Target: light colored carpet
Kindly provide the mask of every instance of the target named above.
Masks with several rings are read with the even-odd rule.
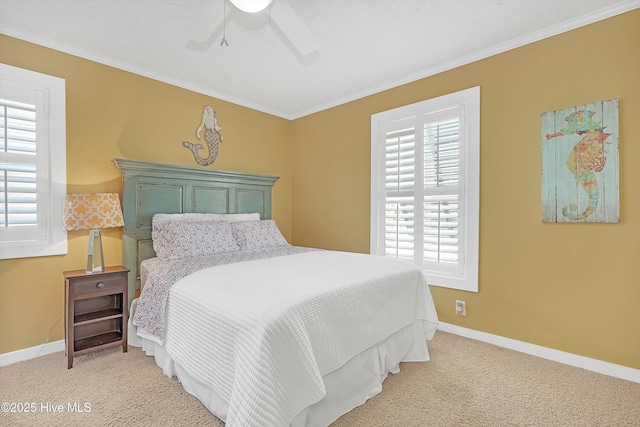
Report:
[[[331,427],[351,427],[502,426],[633,426],[640,427],[640,385],[552,362],[439,331],[429,345],[432,361],[424,363],[403,363],[399,374],[389,376],[384,383],[382,393],[337,420]],[[152,358],[146,356],[137,348],[130,348],[128,353],[111,350],[76,358],[73,369],[67,370],[65,353],[56,353],[32,360],[0,368],[0,402],[10,402],[29,407],[35,403],[35,413],[0,413],[0,425],[31,426],[217,426],[223,425],[193,397],[184,391],[178,382],[163,375]],[[75,404],[86,412],[70,412],[69,407]],[[57,405],[62,405],[62,412],[52,412]]]

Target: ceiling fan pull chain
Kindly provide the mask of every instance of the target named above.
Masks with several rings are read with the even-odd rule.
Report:
[[[229,45],[226,39],[226,2],[223,1],[223,37],[220,43],[220,46],[227,45],[225,46],[229,46]]]

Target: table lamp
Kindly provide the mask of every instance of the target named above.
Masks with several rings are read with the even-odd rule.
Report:
[[[64,196],[64,229],[69,230],[90,230],[86,269],[87,274],[104,272],[104,260],[100,229],[106,228],[119,227],[124,225],[118,193],[86,193],[84,194],[68,194]]]

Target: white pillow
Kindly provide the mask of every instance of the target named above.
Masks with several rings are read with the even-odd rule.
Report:
[[[187,213],[167,214],[159,213],[154,215],[152,221],[155,223],[159,224],[166,221],[171,221],[175,222],[180,221],[188,222],[195,221],[204,221],[209,220],[234,222],[241,221],[251,221],[260,220],[260,213],[223,214],[205,213]]]
[[[216,219],[231,222],[254,221],[260,221],[260,213],[240,213],[238,214],[206,214],[211,216]]]
[[[247,221],[231,223],[232,230],[237,242],[243,251],[254,251],[265,250],[289,245],[285,238],[283,237],[274,220],[262,220],[260,221]]]

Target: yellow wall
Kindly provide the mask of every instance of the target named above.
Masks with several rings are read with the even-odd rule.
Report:
[[[87,192],[121,192],[121,178],[111,159],[116,157],[192,166],[197,166],[190,151],[182,146],[182,140],[196,142],[195,132],[200,122],[203,106],[210,105],[215,109],[224,137],[217,160],[210,168],[281,176],[273,191],[273,215],[286,238],[291,239],[291,193],[292,173],[290,139],[290,121],[239,106],[53,50],[0,35],[0,62],[66,79],[67,123],[67,189],[68,193]],[[56,323],[63,315],[63,271],[84,268],[89,232],[68,232],[69,250],[67,256],[0,260],[0,354],[34,346],[44,342],[52,326],[50,341],[64,339],[63,322]],[[106,265],[122,264],[121,238],[123,230],[111,229],[103,232]]]
[[[640,204],[640,167],[635,166],[640,159],[640,9],[597,23],[294,121],[293,126],[293,235],[295,244],[361,252],[369,252],[370,172],[370,115],[379,112],[474,86],[481,86],[481,153],[480,262],[479,293],[471,293],[431,287],[441,321],[639,369],[640,365]],[[542,224],[541,215],[540,113],[547,111],[619,97],[620,119],[620,174],[621,224]],[[467,301],[467,317],[454,315],[455,299]]]
[[[282,176],[274,191],[274,216],[284,234],[293,244],[361,252],[369,251],[370,114],[478,85],[481,89],[481,171],[480,290],[477,294],[432,287],[441,321],[640,369],[640,277],[636,265],[640,259],[640,193],[633,188],[640,180],[640,168],[634,168],[632,159],[640,159],[640,9],[607,20],[291,122],[39,46],[0,35],[0,61],[67,79],[67,168],[68,192],[121,191],[120,177],[109,159],[116,157],[195,166],[191,153],[180,145],[183,140],[193,141],[203,105],[215,107],[226,139],[214,168]],[[540,112],[616,97],[620,99],[620,174],[622,219],[620,224],[545,224],[541,223],[540,180]],[[82,268],[86,249],[85,232],[69,232],[69,255],[0,261],[0,354],[44,343],[49,328],[63,315],[62,270]],[[106,230],[103,237],[107,264],[121,263],[121,230]],[[454,299],[467,300],[467,317],[454,316]],[[49,341],[63,339],[62,321],[54,327]]]

